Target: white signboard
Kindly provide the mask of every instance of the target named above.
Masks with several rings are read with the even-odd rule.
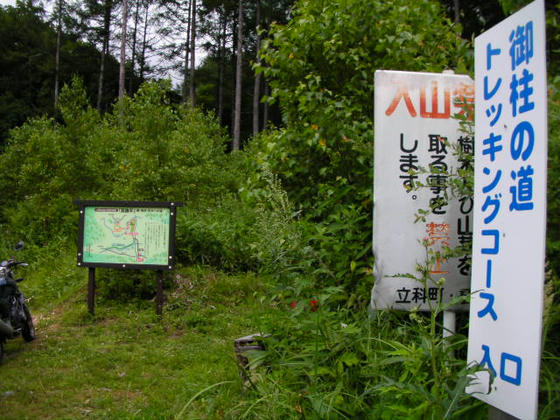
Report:
[[[459,131],[459,123],[453,114],[465,114],[465,107],[472,107],[474,102],[474,88],[472,80],[468,76],[449,74],[417,73],[393,71],[376,71],[375,76],[375,133],[373,249],[375,257],[375,285],[373,289],[371,305],[374,310],[390,308],[404,310],[415,308],[426,310],[439,301],[448,301],[455,296],[469,294],[470,259],[467,255],[450,259],[437,258],[430,267],[431,280],[425,285],[405,275],[418,275],[417,264],[426,265],[427,251],[422,242],[425,241],[430,252],[440,252],[446,247],[453,248],[472,239],[472,224],[471,213],[473,202],[471,197],[452,198],[446,184],[448,171],[453,172],[467,163],[458,161],[453,149],[454,145],[472,154],[473,139]],[[429,210],[425,221],[415,222],[418,210]],[[410,189],[416,181],[427,185],[419,190]],[[416,173],[423,168],[432,172]],[[449,201],[442,201],[449,194]]]
[[[476,376],[477,383],[466,390],[474,396],[510,414],[523,419],[532,419],[537,417],[539,369],[540,362],[545,249],[547,146],[547,116],[544,1],[538,0],[475,39],[476,117],[475,186],[472,291],[469,337],[468,360],[481,365],[488,370]],[[491,375],[494,383],[488,383]]]

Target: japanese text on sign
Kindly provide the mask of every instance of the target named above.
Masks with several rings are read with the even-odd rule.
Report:
[[[544,53],[544,5],[539,0],[476,39],[476,135],[473,263],[472,292],[468,360],[476,362],[496,379],[490,390],[487,374],[477,374],[478,383],[468,389],[478,397],[513,415],[523,418],[534,418],[536,414],[542,302],[546,192],[546,76]],[[531,250],[523,250],[522,244],[530,244]]]
[[[387,71],[377,71],[376,76],[374,194],[374,231],[373,246],[376,259],[375,273],[376,281],[372,296],[372,307],[376,309],[388,308],[429,310],[433,303],[449,301],[455,297],[469,294],[470,256],[444,258],[447,250],[469,242],[472,237],[471,217],[472,203],[465,197],[453,198],[448,187],[449,173],[470,164],[470,160],[460,161],[454,151],[457,147],[467,154],[473,154],[473,139],[459,132],[459,121],[452,117],[456,114],[463,115],[474,106],[474,86],[467,76]],[[409,275],[414,275],[418,264],[426,264],[426,248],[433,257],[430,267],[431,283],[424,285]],[[421,210],[429,210],[424,222],[415,223],[415,215]],[[414,188],[419,184],[425,185],[420,189]]]

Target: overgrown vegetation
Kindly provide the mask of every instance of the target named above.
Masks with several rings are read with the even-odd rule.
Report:
[[[472,52],[435,1],[395,2],[301,0],[288,26],[274,26],[262,53],[264,64],[255,67],[266,74],[272,85],[271,100],[281,104],[286,127],[259,134],[243,152],[226,154],[228,139],[214,117],[187,106],[171,104],[168,84],[146,83],[133,98],[125,98],[103,117],[90,107],[80,79],[65,87],[60,99],[61,123],[47,118],[35,119],[12,131],[6,150],[0,157],[0,255],[11,255],[10,245],[22,238],[28,243],[22,258],[31,263],[23,288],[38,319],[39,340],[30,347],[10,341],[0,389],[2,417],[62,416],[198,418],[478,418],[487,409],[464,392],[468,371],[465,365],[466,327],[450,339],[441,338],[441,305],[430,314],[382,312],[368,318],[367,307],[373,282],[371,249],[373,133],[373,72],[379,68],[432,71],[452,68],[461,73],[470,70]],[[168,299],[161,321],[153,316],[154,273],[99,270],[100,301],[95,318],[86,313],[84,272],[75,267],[76,199],[181,200],[177,230],[178,269],[166,281]],[[556,292],[560,286],[560,208],[560,78],[550,81],[548,260],[545,342],[542,367],[540,417],[547,419],[560,417],[558,395],[560,306]],[[244,393],[234,364],[232,339],[255,332],[264,333],[266,350],[250,354],[252,384]]]

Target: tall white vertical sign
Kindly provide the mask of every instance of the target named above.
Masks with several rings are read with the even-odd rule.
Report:
[[[384,71],[375,71],[375,135],[373,248],[375,259],[375,285],[373,289],[371,305],[373,309],[392,309],[408,310],[415,308],[426,311],[441,301],[447,302],[455,297],[469,294],[470,260],[468,255],[451,258],[436,258],[429,268],[431,280],[425,285],[410,276],[418,276],[418,266],[426,264],[427,252],[435,255],[447,247],[454,248],[472,240],[472,197],[452,197],[448,182],[449,174],[468,164],[467,160],[460,161],[454,149],[459,148],[469,155],[473,149],[473,138],[459,131],[459,120],[454,118],[455,114],[469,115],[466,108],[472,109],[474,102],[474,86],[471,78],[465,75]],[[416,221],[415,216],[421,210],[428,211],[425,222]],[[419,189],[413,188],[418,181],[427,186]]]
[[[476,382],[466,390],[474,396],[510,414],[523,419],[532,419],[537,417],[539,369],[540,365],[545,249],[547,144],[547,116],[544,0],[537,0],[475,39],[475,177],[474,220],[470,319],[468,361],[477,363],[487,370],[476,374]]]

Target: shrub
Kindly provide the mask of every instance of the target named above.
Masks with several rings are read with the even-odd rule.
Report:
[[[88,106],[82,83],[75,79],[73,84],[64,88],[61,94],[60,104],[64,125],[45,118],[33,119],[14,131],[5,152],[0,157],[0,203],[2,207],[0,223],[5,223],[16,236],[24,235],[29,241],[43,244],[58,236],[75,239],[77,216],[71,201],[78,199],[104,199],[170,201],[182,201],[189,205],[194,202],[214,203],[222,195],[237,190],[242,167],[239,159],[229,159],[225,152],[226,139],[223,131],[213,117],[195,109],[184,107],[173,107],[167,98],[170,86],[151,83],[145,84],[134,98],[124,98],[116,107],[114,113],[108,113],[102,118]]]

